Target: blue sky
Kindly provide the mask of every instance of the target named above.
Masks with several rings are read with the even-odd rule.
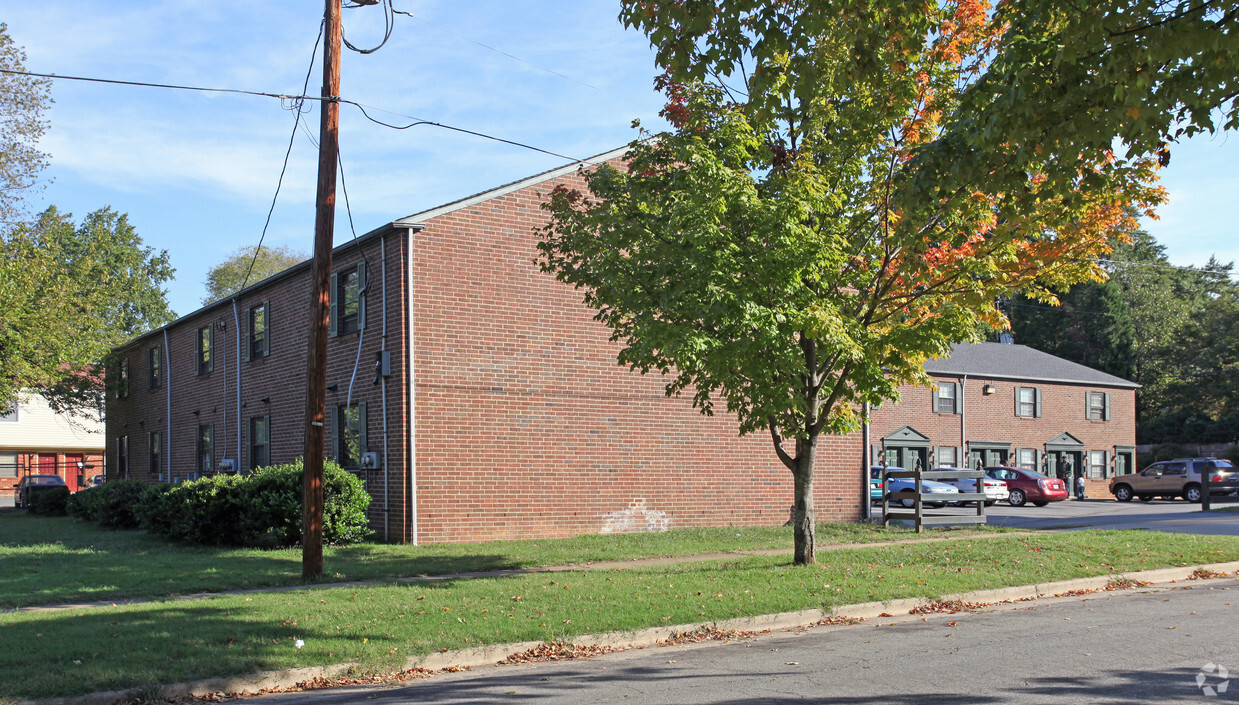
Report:
[[[395,113],[466,128],[581,159],[624,145],[635,136],[632,120],[659,129],[659,96],[651,89],[656,67],[645,37],[618,24],[616,0],[575,2],[394,0],[396,8],[417,16],[398,15],[390,41],[374,55],[343,54],[342,96]],[[294,122],[288,107],[276,99],[56,81],[44,149],[52,154],[51,182],[34,207],[54,205],[79,217],[106,204],[128,215],[147,244],[169,252],[177,274],[168,291],[173,308],[182,315],[199,307],[206,270],[238,248],[258,242]],[[303,0],[263,3],[218,0],[106,3],[89,0],[9,5],[1,18],[15,42],[26,48],[31,71],[296,94],[301,92],[322,13],[322,2]],[[566,163],[560,158],[426,125],[398,132],[368,122],[346,105],[341,117],[341,155],[357,230],[361,234],[392,220]],[[1212,254],[1225,261],[1239,260],[1239,135],[1201,137],[1177,146],[1162,179],[1172,199],[1146,228],[1164,244],[1176,265],[1203,264]],[[288,172],[265,242],[308,251],[312,248],[318,116],[315,110],[295,139]],[[370,46],[381,38],[383,22],[379,7],[345,10],[345,36],[358,46]],[[336,225],[337,244],[351,236],[342,207]],[[308,93],[318,94],[322,69],[315,63]],[[376,117],[402,124],[410,119],[372,111]]]

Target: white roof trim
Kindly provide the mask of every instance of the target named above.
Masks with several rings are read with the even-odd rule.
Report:
[[[629,149],[628,145],[599,155],[538,174],[425,211],[408,216],[393,222],[394,225],[403,226],[422,223],[426,220],[470,207],[494,198],[508,194],[540,182],[551,180],[572,173],[584,166],[594,166],[623,156]]]

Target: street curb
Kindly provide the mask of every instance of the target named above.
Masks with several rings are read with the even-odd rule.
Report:
[[[775,631],[809,627],[829,618],[864,619],[907,615],[912,609],[940,602],[960,600],[969,603],[987,603],[1052,597],[1077,590],[1102,590],[1118,579],[1158,584],[1188,579],[1199,571],[1229,575],[1239,574],[1239,561],[1228,562],[1120,573],[1039,584],[976,591],[946,595],[939,599],[909,598],[842,606],[829,610],[816,609],[590,635],[576,636],[571,643],[578,646],[610,646],[620,650],[653,646],[680,635],[705,629],[724,631]],[[108,705],[143,696],[171,698],[219,693],[256,693],[266,689],[295,687],[300,683],[318,678],[331,679],[345,674],[356,664],[345,663],[322,667],[311,667],[216,678],[165,686],[104,692],[75,697],[17,701],[15,705]],[[542,646],[545,642],[531,641],[435,653],[407,660],[405,669],[474,668],[493,665],[509,656]]]

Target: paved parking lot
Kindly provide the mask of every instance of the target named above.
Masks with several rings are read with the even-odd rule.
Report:
[[[1231,508],[1232,511],[1202,513],[1199,505],[1180,500],[1156,500],[1146,503],[1138,501],[1123,503],[1110,498],[1054,502],[1044,507],[1026,506],[1014,508],[1003,502],[986,509],[990,525],[1028,529],[1140,529],[1171,532],[1239,536],[1239,498],[1228,497],[1221,500],[1214,498],[1213,509]],[[935,513],[941,512],[975,514],[975,507],[929,510]],[[880,505],[875,505],[875,515],[880,514]]]

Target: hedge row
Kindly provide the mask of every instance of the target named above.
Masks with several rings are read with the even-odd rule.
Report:
[[[177,540],[195,544],[264,547],[292,546],[301,543],[303,468],[300,459],[292,464],[263,468],[246,475],[217,475],[180,483],[151,485],[134,480],[111,481],[76,493],[68,500],[68,513],[106,528],[140,528]],[[324,468],[324,512],[323,539],[326,544],[340,545],[361,542],[371,534],[365,512],[371,500],[360,479],[328,461]]]

